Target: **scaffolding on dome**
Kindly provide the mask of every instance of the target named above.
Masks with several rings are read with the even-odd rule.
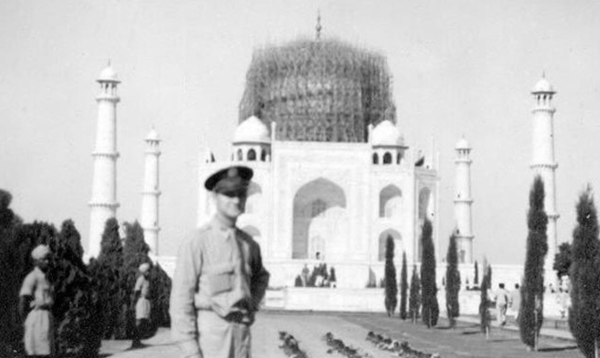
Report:
[[[300,40],[281,46],[255,50],[246,78],[246,87],[239,108],[240,122],[253,115],[261,119],[265,124],[276,123],[276,136],[277,140],[332,142],[366,142],[368,137],[368,124],[376,125],[384,120],[396,121],[391,89],[391,78],[388,72],[385,58],[378,54],[351,46],[336,40]]]

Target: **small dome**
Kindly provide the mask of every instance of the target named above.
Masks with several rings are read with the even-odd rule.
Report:
[[[373,129],[371,141],[373,146],[404,146],[404,138],[400,134],[396,126],[389,120],[384,120]]]
[[[456,143],[455,149],[471,149],[469,142],[463,137]]]
[[[152,129],[149,133],[146,138],[147,141],[159,141],[161,140],[157,132],[153,127]]]
[[[532,90],[532,93],[537,93],[544,92],[555,93],[555,92],[553,87],[545,77],[543,77],[543,78],[539,80]]]
[[[255,116],[251,116],[242,122],[237,128],[235,132],[234,139],[234,143],[250,142],[253,143],[270,143],[270,138],[269,131],[267,127],[260,119]]]
[[[114,70],[109,64],[105,69],[103,69],[99,76],[98,81],[100,81],[119,82],[119,80],[117,74]]]

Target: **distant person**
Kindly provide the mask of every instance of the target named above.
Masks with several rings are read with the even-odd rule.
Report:
[[[511,293],[511,301],[510,310],[516,322],[517,321],[518,322],[519,317],[519,313],[521,301],[520,286],[517,282],[514,286],[514,290]]]
[[[131,348],[140,348],[144,346],[141,342],[142,333],[146,331],[150,322],[151,304],[149,299],[150,287],[150,283],[148,279],[149,275],[150,265],[149,263],[144,263],[139,266],[139,272],[140,274],[136,281],[134,288],[135,302],[135,324],[134,335]]]
[[[334,267],[331,267],[330,270],[329,279],[330,287],[335,288],[337,287],[337,280]]]
[[[22,319],[25,319],[25,324],[24,341],[26,354],[29,356],[45,357],[52,357],[54,354],[54,337],[55,331],[54,322],[54,318],[51,311],[54,301],[54,295],[53,288],[46,276],[47,271],[49,267],[51,251],[47,245],[39,245],[33,250],[31,254],[35,267],[25,278],[19,294],[19,309]]]
[[[251,354],[251,336],[250,327],[253,323],[261,301],[268,285],[269,274],[263,266],[259,244],[247,234],[236,227],[237,219],[244,211],[248,186],[253,175],[252,169],[242,166],[233,166],[218,171],[210,176],[204,183],[205,188],[210,191],[216,210],[214,217],[207,223],[192,232],[180,246],[171,294],[170,311],[173,340],[179,345],[183,358],[249,358]]]
[[[305,263],[303,268],[301,272],[301,276],[302,284],[305,288],[308,284],[308,283],[310,271],[306,263]]]
[[[510,292],[505,289],[504,283],[500,283],[499,288],[494,294],[494,299],[496,306],[498,326],[504,326],[506,323],[506,315],[508,306],[511,304],[511,296]]]
[[[561,287],[557,296],[557,300],[559,305],[559,311],[561,318],[562,319],[566,319],[568,315],[568,311],[571,304],[570,303],[570,295],[568,291],[569,290],[565,290]]]

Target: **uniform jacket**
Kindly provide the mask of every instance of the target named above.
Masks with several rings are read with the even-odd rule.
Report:
[[[251,324],[268,285],[269,274],[263,266],[259,245],[246,233],[236,228],[225,228],[214,218],[209,223],[194,231],[186,238],[180,247],[177,261],[177,265],[173,278],[170,307],[173,339],[177,342],[185,356],[193,355],[199,351],[197,336],[203,332],[197,332],[197,310],[210,310],[225,318],[234,313],[244,315],[246,323]]]

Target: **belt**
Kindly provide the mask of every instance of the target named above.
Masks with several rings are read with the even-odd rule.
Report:
[[[229,314],[223,318],[227,321],[237,323],[250,324],[251,320],[247,313],[238,311],[237,311],[229,313]]]
[[[32,309],[35,310],[39,310],[50,311],[51,309],[52,308],[46,305],[42,305],[44,306],[37,306]]]

